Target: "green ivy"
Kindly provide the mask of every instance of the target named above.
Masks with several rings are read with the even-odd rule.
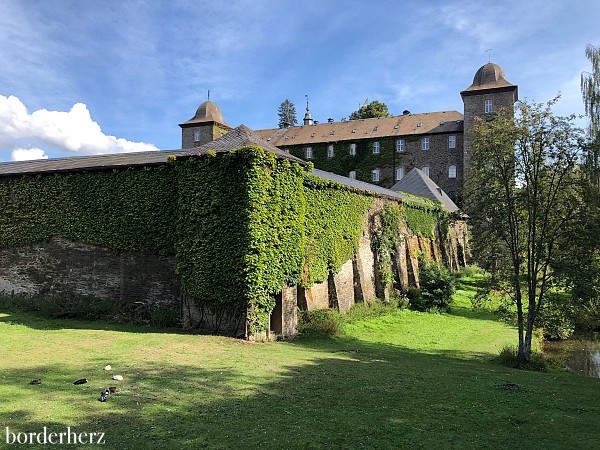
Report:
[[[379,266],[378,274],[383,285],[389,285],[395,283],[394,274],[392,268],[392,255],[396,250],[401,242],[401,226],[403,221],[402,210],[398,204],[392,203],[386,203],[381,211],[376,212],[374,217],[379,223],[377,227],[373,230],[372,241],[373,251],[376,252]]]
[[[431,202],[428,204],[422,202],[427,199],[419,199],[422,201],[417,201],[409,199],[404,199],[403,204],[402,213],[409,231],[414,235],[436,239],[436,228],[440,227],[440,231],[444,236],[447,234],[449,224],[448,217],[448,213],[439,206]]]
[[[258,147],[249,146],[225,153],[208,152],[203,155],[186,158],[169,157],[169,164],[155,167],[2,178],[0,182],[0,247],[17,247],[37,243],[56,236],[120,251],[146,250],[162,256],[173,255],[177,257],[177,267],[187,295],[199,304],[208,306],[214,315],[226,320],[246,314],[249,333],[266,330],[275,301],[274,296],[286,285],[302,284],[306,287],[326,280],[329,274],[339,272],[343,264],[354,256],[366,226],[365,218],[374,201],[374,194],[315,177],[306,170]],[[402,216],[412,233],[434,238],[436,222],[442,218],[440,207],[408,200],[399,205],[389,201],[381,214],[377,245],[381,263],[387,263]]]
[[[321,179],[307,173],[304,184],[306,188],[305,194],[307,203],[306,212],[306,265],[303,285],[307,287],[326,280],[329,273],[337,273],[345,262],[352,258],[357,251],[360,238],[365,227],[364,221],[366,213],[373,204],[373,196],[356,193],[341,184]]]

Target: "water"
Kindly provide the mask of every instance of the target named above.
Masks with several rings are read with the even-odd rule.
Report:
[[[544,344],[544,354],[550,361],[558,364],[573,372],[588,376],[600,378],[600,341],[572,340],[565,340],[563,341],[546,341]]]

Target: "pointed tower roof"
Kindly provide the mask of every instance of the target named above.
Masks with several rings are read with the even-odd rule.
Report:
[[[442,203],[443,207],[451,212],[455,212],[459,210],[458,206],[454,203],[442,189],[421,170],[417,168],[414,168],[390,189],[397,192],[402,192],[430,199]]]

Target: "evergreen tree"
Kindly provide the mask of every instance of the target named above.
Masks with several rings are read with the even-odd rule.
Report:
[[[375,100],[370,103],[366,105],[361,106],[358,110],[350,114],[349,119],[353,120],[370,118],[385,117],[390,117],[391,115],[388,110],[388,106],[384,103]]]
[[[287,99],[285,99],[281,104],[278,109],[279,122],[278,124],[279,128],[283,128],[291,126],[294,126],[298,123],[296,115],[296,110],[294,104]]]

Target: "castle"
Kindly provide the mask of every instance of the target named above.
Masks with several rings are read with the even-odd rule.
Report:
[[[354,179],[392,189],[412,168],[419,168],[454,200],[460,197],[469,164],[469,131],[477,118],[493,114],[503,108],[511,110],[518,99],[518,87],[507,81],[501,67],[493,63],[487,63],[477,70],[471,85],[460,93],[464,106],[463,114],[457,111],[430,112],[415,114],[406,111],[400,116],[334,122],[331,118],[325,123],[316,123],[312,118],[308,103],[302,126],[257,130],[257,134],[275,146],[299,158],[313,162],[316,168]],[[217,138],[232,128],[224,122],[220,109],[213,103],[209,101],[201,104],[194,117],[181,125],[182,131],[182,148],[197,147]]]

